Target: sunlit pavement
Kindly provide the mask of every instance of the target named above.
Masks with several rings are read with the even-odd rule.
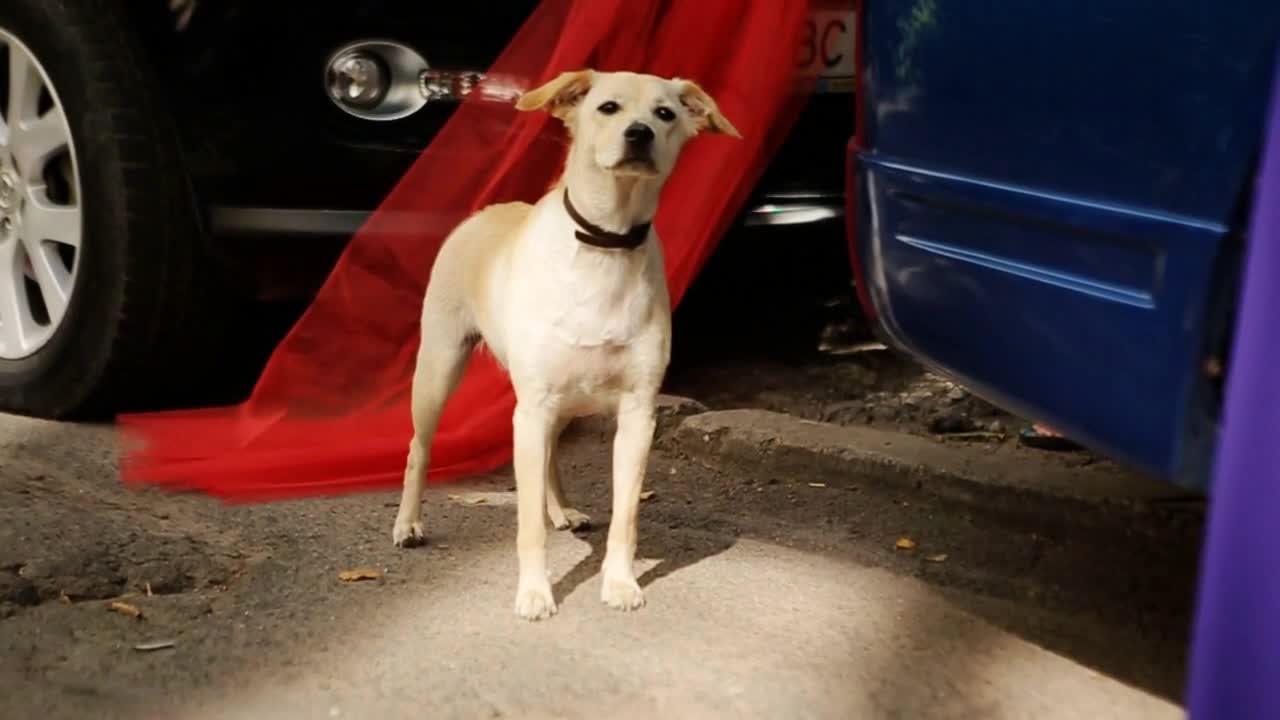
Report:
[[[954,610],[917,582],[752,541],[744,541],[648,585],[649,606],[626,616],[603,607],[598,600],[598,575],[562,595],[560,613],[550,622],[529,626],[511,617],[512,562],[506,542],[459,552],[456,568],[431,583],[402,588],[391,596],[357,604],[335,620],[345,630],[328,653],[296,661],[306,669],[287,682],[267,682],[226,697],[216,692],[200,701],[204,717],[492,717],[703,717],[1115,718],[1179,717],[1179,710]],[[553,544],[552,562],[556,568],[573,568],[590,558],[589,544],[561,534]]]

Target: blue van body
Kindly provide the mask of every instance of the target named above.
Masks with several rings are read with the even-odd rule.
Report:
[[[1204,489],[1216,431],[1218,386],[1204,364],[1226,346],[1239,261],[1280,32],[1280,3],[1275,0],[1034,0],[866,0],[858,9],[857,127],[848,162],[850,248],[860,295],[889,341],[1001,406],[1049,424],[1100,452],[1182,486]]]

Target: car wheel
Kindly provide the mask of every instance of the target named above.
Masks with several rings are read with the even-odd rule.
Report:
[[[0,409],[51,418],[107,413],[147,405],[165,385],[165,368],[180,361],[163,356],[182,347],[180,329],[191,322],[192,269],[199,228],[180,159],[177,136],[160,103],[128,21],[120,14],[124,3],[83,0],[5,0],[0,5]]]

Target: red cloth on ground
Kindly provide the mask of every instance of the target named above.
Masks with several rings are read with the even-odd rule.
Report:
[[[690,141],[664,191],[655,223],[664,243],[672,302],[676,304],[736,214],[803,104],[807,92],[794,70],[809,0],[544,0],[491,68],[487,79],[460,107],[351,242],[308,310],[275,350],[248,401],[230,407],[121,416],[123,481],[201,491],[232,501],[260,501],[381,489],[400,485],[412,429],[409,402],[421,304],[433,260],[448,232],[467,215],[491,203],[514,200],[534,201],[546,191],[562,166],[567,140],[560,122],[543,113],[523,113],[513,109],[514,93],[533,88],[567,69],[632,70],[695,80],[709,92],[745,139],[706,135]],[[511,458],[513,391],[504,373],[487,354],[477,353],[445,410],[432,446],[429,479],[438,481],[495,469]]]

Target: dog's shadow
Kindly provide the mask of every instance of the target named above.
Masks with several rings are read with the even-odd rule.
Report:
[[[661,515],[656,513],[641,522],[636,562],[639,567],[647,560],[657,559],[657,563],[642,573],[637,579],[640,586],[644,588],[671,574],[728,550],[737,542],[736,533],[710,532],[701,529],[683,528],[664,523]],[[608,521],[600,522],[593,519],[591,526],[574,531],[575,537],[588,543],[591,552],[553,585],[553,595],[559,603],[589,580],[600,574],[607,547]]]

